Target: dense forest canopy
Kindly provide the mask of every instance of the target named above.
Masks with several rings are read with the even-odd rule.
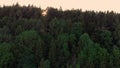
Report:
[[[106,12],[83,11],[78,9],[79,10],[67,10],[63,11],[60,7],[60,9],[53,8],[51,7],[47,8],[47,13],[44,17],[42,14],[43,10],[40,8],[32,6],[19,6],[19,4],[15,4],[17,5],[10,6],[6,6],[0,7],[0,68],[120,68],[120,15],[119,13],[109,12],[110,11]]]

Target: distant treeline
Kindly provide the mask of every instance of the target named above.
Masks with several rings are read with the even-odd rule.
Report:
[[[43,10],[40,8],[32,6],[19,6],[19,4],[15,4],[17,5],[10,6],[6,6],[0,7],[0,68],[120,68],[120,15],[119,13],[109,12],[110,11],[104,12],[84,11],[84,13],[81,9],[75,10],[66,10],[64,11],[61,9],[52,8],[52,7],[47,8],[47,12],[45,16],[42,15]]]

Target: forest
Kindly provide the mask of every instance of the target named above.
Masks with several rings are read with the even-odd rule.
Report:
[[[16,5],[0,7],[0,68],[120,68],[120,14],[112,11],[108,11],[104,12],[100,11],[83,11],[80,9],[64,10],[63,12],[62,8],[58,9],[51,7],[47,7],[47,12],[45,16],[42,15],[43,9],[31,5],[25,6],[21,6],[17,3]]]

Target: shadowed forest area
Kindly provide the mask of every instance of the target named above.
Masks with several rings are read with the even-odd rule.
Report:
[[[120,14],[118,13],[111,12],[107,11],[107,12],[83,11],[78,9],[74,10],[66,10],[64,11],[61,9],[52,8],[52,7],[47,8],[47,13],[44,17],[42,14],[43,10],[40,8],[32,6],[19,6],[19,4],[15,4],[17,5],[10,6],[6,6],[0,7],[0,68],[120,68]]]

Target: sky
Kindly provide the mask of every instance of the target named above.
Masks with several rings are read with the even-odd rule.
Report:
[[[84,12],[84,10],[88,10],[103,11],[107,11],[107,10],[116,12],[120,13],[120,0],[0,0],[0,4],[1,6],[6,5],[12,5],[18,3],[21,5],[21,6],[30,4],[35,6],[40,7],[43,9],[46,9],[44,8],[49,7],[60,8],[60,6],[61,6],[63,10],[70,9],[82,9]]]

